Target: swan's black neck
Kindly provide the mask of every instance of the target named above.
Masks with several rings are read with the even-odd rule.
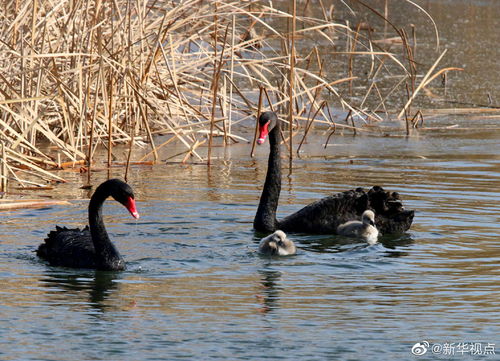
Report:
[[[89,214],[89,224],[91,236],[95,251],[96,268],[103,270],[119,270],[124,269],[124,261],[116,248],[110,240],[103,221],[102,214],[102,206],[104,202],[110,195],[110,191],[107,187],[103,187],[104,184],[97,188],[90,201],[88,210]]]
[[[280,122],[278,119],[275,126],[269,133],[270,152],[268,162],[268,166],[266,178],[263,190],[261,196],[258,208],[254,221],[254,227],[257,231],[268,232],[272,232],[276,230],[277,226],[276,212],[280,195],[281,185],[281,167],[280,144]]]

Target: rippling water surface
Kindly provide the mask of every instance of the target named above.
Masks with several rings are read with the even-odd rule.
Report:
[[[292,174],[285,170],[279,212],[281,217],[320,197],[360,186],[381,185],[402,195],[407,208],[417,210],[413,226],[406,235],[381,237],[379,244],[371,246],[331,236],[290,235],[299,247],[297,256],[271,259],[255,254],[261,234],[255,234],[251,227],[266,171],[267,147],[258,149],[256,159],[249,158],[249,145],[232,146],[210,169],[202,165],[163,164],[133,168],[130,181],[135,190],[141,219],[135,222],[122,207],[109,200],[104,208],[108,231],[128,264],[127,271],[116,273],[52,268],[36,258],[33,251],[55,225],[81,226],[86,223],[87,192],[74,186],[86,183],[83,175],[68,173],[62,175],[74,182],[45,193],[19,193],[29,198],[45,196],[71,200],[71,206],[56,206],[43,209],[1,212],[0,253],[0,360],[266,360],[409,360],[411,347],[417,342],[442,343],[479,342],[496,344],[497,358],[500,351],[500,146],[497,117],[468,118],[444,117],[433,123],[426,119],[428,128],[459,124],[457,129],[418,131],[410,138],[391,136],[335,136],[326,149],[320,147],[326,136],[311,138],[301,159],[295,159]],[[450,86],[460,90],[460,100],[481,102],[494,87],[497,52],[492,38],[498,25],[497,1],[417,1],[435,16],[446,46],[455,47],[451,66],[465,66],[464,76],[453,76]],[[452,359],[492,359],[496,356],[456,356]],[[94,183],[105,180],[106,172],[96,173]],[[418,359],[431,360],[439,357],[428,353]],[[113,176],[121,176],[123,172],[117,169]]]
[[[208,170],[206,166],[169,164],[134,168],[130,182],[136,191],[141,218],[136,223],[116,202],[108,201],[105,208],[108,230],[128,264],[126,272],[110,273],[50,267],[37,259],[33,252],[54,224],[79,225],[85,222],[88,192],[61,184],[55,197],[74,199],[71,206],[57,206],[44,209],[3,212],[0,263],[2,314],[0,321],[0,358],[41,360],[96,359],[122,360],[225,359],[230,360],[293,359],[301,360],[344,359],[408,359],[412,345],[423,340],[431,342],[500,342],[499,296],[500,256],[499,236],[500,162],[500,134],[482,129],[495,125],[484,120],[475,131],[450,130],[420,133],[419,137],[337,137],[327,149],[310,145],[304,158],[295,160],[292,174],[284,179],[279,214],[286,215],[320,196],[360,186],[379,184],[402,194],[407,207],[417,211],[412,229],[406,235],[381,237],[381,243],[371,246],[331,236],[292,235],[299,249],[296,257],[268,258],[255,254],[260,235],[254,234],[251,224],[265,174],[267,147],[259,148],[256,159],[248,157],[248,146],[234,147]],[[106,176],[98,172],[96,182]]]

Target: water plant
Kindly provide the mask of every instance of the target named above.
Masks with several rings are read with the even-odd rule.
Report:
[[[388,100],[407,90],[407,101],[401,105],[400,117],[405,117],[407,130],[418,122],[411,121],[413,100],[425,85],[448,68],[434,73],[441,56],[436,57],[423,80],[418,84],[419,69],[413,56],[416,44],[404,29],[393,24],[385,13],[358,1],[358,8],[368,10],[386,29],[375,36],[371,25],[364,23],[352,24],[347,18],[356,18],[356,11],[341,1],[349,16],[337,19],[340,11],[320,0],[320,9],[313,9],[310,1],[241,1],[185,0],[162,2],[154,0],[77,1],[73,0],[5,0],[0,9],[0,144],[2,190],[6,189],[6,180],[15,181],[23,187],[44,185],[48,182],[65,182],[64,176],[52,170],[78,166],[90,176],[97,149],[106,149],[106,166],[125,163],[125,179],[130,162],[159,161],[159,149],[178,141],[184,148],[180,159],[210,162],[214,138],[223,146],[249,140],[247,134],[262,106],[280,113],[288,126],[289,158],[293,158],[292,138],[298,138],[297,144],[302,144],[313,125],[332,130],[341,129],[371,132],[362,125],[385,120],[378,110],[388,108]],[[361,97],[353,88],[358,80],[366,84]],[[404,45],[396,49],[390,42],[391,33]],[[332,106],[343,110],[344,114],[332,116]],[[168,135],[166,140],[159,144],[156,134]],[[398,81],[382,86],[391,76]],[[138,157],[133,150],[144,149]]]

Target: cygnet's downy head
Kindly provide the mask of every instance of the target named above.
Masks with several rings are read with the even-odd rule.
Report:
[[[264,238],[260,241],[259,248],[259,252],[264,255],[277,256],[281,256],[292,255],[296,253],[296,248],[294,244],[291,240],[287,238],[285,233],[279,230]]]
[[[362,220],[363,224],[368,225],[374,226],[375,228],[375,214],[373,211],[369,210],[365,210],[362,215]]]

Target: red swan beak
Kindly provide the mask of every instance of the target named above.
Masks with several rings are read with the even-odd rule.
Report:
[[[130,197],[129,197],[124,205],[130,213],[135,219],[139,219],[139,214],[136,208],[136,204],[134,199]]]
[[[259,126],[259,137],[257,140],[257,144],[261,145],[262,144],[264,143],[269,133],[268,126],[269,128],[269,122],[261,126]]]

